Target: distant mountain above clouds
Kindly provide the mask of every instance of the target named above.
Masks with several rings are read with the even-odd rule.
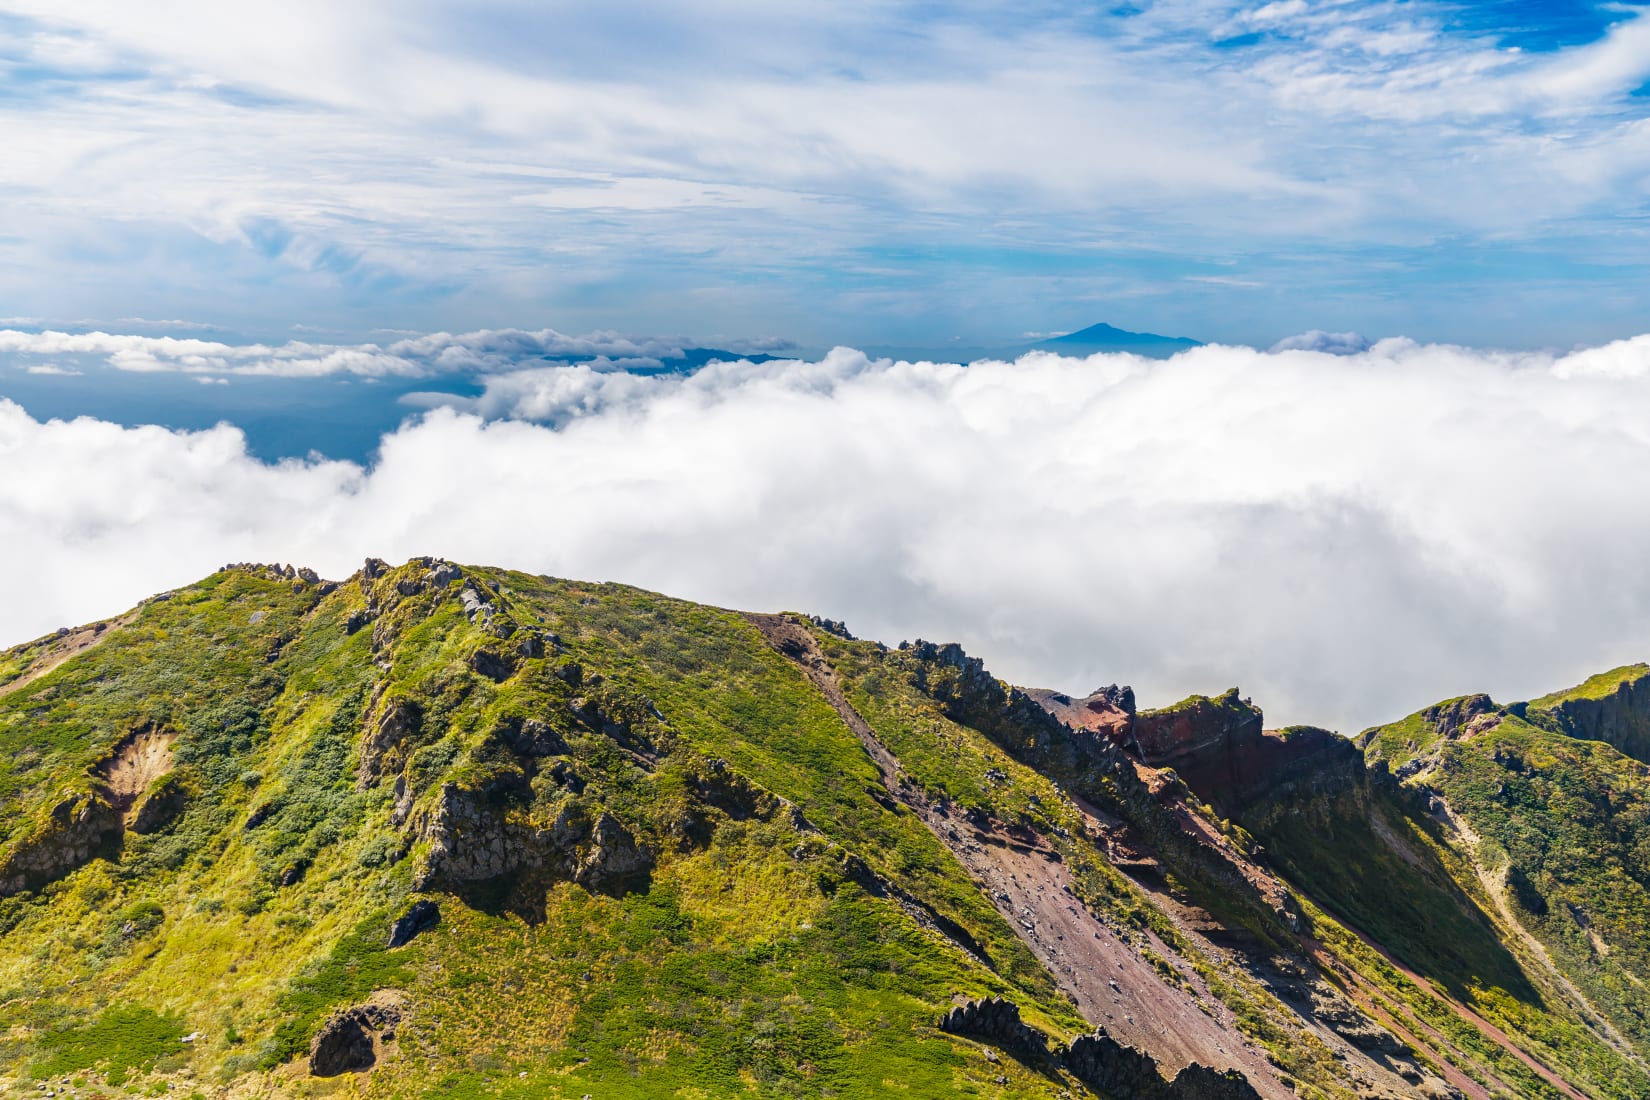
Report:
[[[1200,341],[1182,337],[1174,337],[1123,330],[1106,323],[1098,323],[1083,329],[1060,336],[1043,340],[1029,346],[1024,350],[1044,350],[1070,355],[1087,355],[1105,352],[1124,352],[1152,357],[1167,357],[1190,348],[1200,346]]]
[[[987,359],[1011,360],[1034,351],[1046,351],[1069,356],[1086,356],[1101,353],[1128,353],[1154,358],[1165,358],[1202,344],[1198,340],[1125,330],[1103,322],[1072,332],[1027,343],[991,347],[954,345],[949,347],[899,346],[868,346],[862,349],[869,355],[898,359],[967,363]]]

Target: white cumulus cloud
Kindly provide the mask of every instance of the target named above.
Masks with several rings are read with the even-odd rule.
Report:
[[[1650,652],[1650,418],[1650,338],[1564,356],[1494,353],[1389,340],[1352,355],[1203,346],[1162,362],[1114,354],[1083,360],[1044,354],[972,365],[893,362],[838,348],[819,362],[730,363],[685,376],[640,377],[568,366],[496,376],[468,411],[435,408],[384,439],[378,464],[256,461],[232,426],[192,434],[82,420],[43,423],[0,401],[0,636],[11,642],[121,610],[150,592],[194,580],[227,560],[287,560],[345,576],[368,554],[397,559],[425,553],[585,579],[615,579],[729,607],[818,611],[891,643],[914,635],[959,640],[1007,679],[1074,690],[1131,681],[1149,704],[1241,683],[1277,722],[1315,721],[1349,730],[1470,689],[1525,698]]]

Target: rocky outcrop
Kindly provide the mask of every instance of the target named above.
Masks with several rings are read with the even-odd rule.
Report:
[[[1362,781],[1364,768],[1361,754],[1352,741],[1320,727],[1301,726],[1263,732],[1260,738],[1244,745],[1238,755],[1220,765],[1212,764],[1190,776],[1182,775],[1192,789],[1228,818],[1244,822],[1260,807],[1296,796],[1313,797],[1347,791]]]
[[[1168,1085],[1165,1095],[1168,1100],[1260,1100],[1259,1094],[1240,1072],[1233,1070],[1218,1070],[1196,1062],[1182,1069]]]
[[[1049,1057],[1048,1036],[1023,1022],[1017,1005],[1005,999],[993,997],[959,1006],[938,1021],[938,1027],[947,1033],[984,1040],[1006,1051],[1024,1063],[1039,1064]]]
[[[514,663],[510,656],[491,647],[483,646],[475,651],[471,656],[469,666],[474,672],[495,682],[501,682],[513,675],[515,668]]]
[[[369,710],[362,738],[357,773],[358,782],[363,788],[374,784],[384,775],[399,772],[413,748],[417,747],[422,727],[422,712],[416,703],[403,697],[377,694]]]
[[[1502,712],[1487,694],[1474,694],[1436,704],[1422,711],[1421,716],[1434,727],[1439,736],[1450,739],[1456,739],[1471,735],[1499,722]]]
[[[382,991],[367,1003],[339,1010],[327,1019],[312,1041],[309,1056],[309,1069],[312,1076],[329,1077],[371,1069],[382,1056],[384,1045],[395,1040],[397,1028],[403,1018],[405,1002],[398,994]]]
[[[1193,879],[1246,905],[1285,936],[1298,928],[1298,916],[1284,886],[1258,866],[1193,805],[1189,788],[1171,773],[1143,768],[1139,753],[1110,737],[1074,727],[1057,718],[1024,691],[999,682],[956,644],[939,645],[921,640],[904,644],[889,656],[892,663],[904,669],[912,684],[936,700],[947,717],[978,730],[1010,754],[1094,805],[1107,807],[1124,819],[1132,832],[1131,848],[1149,852],[1174,875]],[[1253,717],[1255,738],[1259,737],[1259,711],[1237,700],[1235,709]]]
[[[1318,982],[1309,995],[1312,1016],[1360,1050],[1388,1056],[1408,1056],[1412,1051],[1395,1036],[1357,1008],[1354,1004],[1326,983]]]
[[[415,824],[429,847],[414,886],[420,890],[484,880],[544,864],[545,848],[540,830],[514,819],[503,804],[503,783],[495,783],[491,789],[475,790],[445,782],[437,793],[434,803]],[[585,835],[574,807],[568,807],[557,821],[557,830],[571,840]],[[526,776],[519,776],[521,785],[526,785]]]
[[[1249,807],[1301,784],[1312,785],[1328,773],[1342,777],[1357,766],[1359,755],[1353,743],[1335,733],[1313,727],[1295,727],[1279,731],[1264,731],[1261,711],[1240,696],[1236,687],[1215,698],[1195,696],[1173,707],[1136,713],[1132,689],[1114,686],[1102,688],[1081,700],[1039,688],[1025,693],[1056,718],[1072,728],[1105,734],[1111,741],[1151,768],[1170,769],[1200,798],[1228,818],[1236,818]]]
[[[531,759],[565,755],[569,750],[566,741],[547,723],[538,719],[513,715],[502,718],[492,735],[519,756]]]
[[[591,828],[588,845],[579,861],[574,880],[588,888],[599,889],[610,886],[651,867],[654,859],[652,851],[641,843],[614,817],[603,812]]]
[[[225,564],[220,572],[236,571],[270,580],[294,582],[295,587],[316,586],[322,589],[322,595],[327,594],[339,587],[336,582],[323,581],[313,568],[295,567],[291,564],[242,562]]]
[[[1607,742],[1625,754],[1650,764],[1650,669],[1626,670],[1613,691],[1601,696],[1568,698],[1546,707],[1530,706],[1528,716],[1541,724],[1554,726],[1562,732],[1580,739]]]
[[[53,807],[42,826],[32,835],[20,841],[0,859],[0,897],[11,896],[61,878],[101,853],[118,847],[122,830],[121,812],[98,794],[82,792],[65,797]]]
[[[1104,1095],[1135,1097],[1153,1097],[1161,1094],[1169,1085],[1159,1072],[1155,1059],[1134,1047],[1123,1044],[1102,1030],[1090,1035],[1081,1036],[1072,1042],[1064,1057],[1065,1066],[1072,1074]]]
[[[591,889],[609,888],[653,866],[653,849],[639,842],[617,818],[600,811],[592,821],[587,810],[577,799],[564,804],[549,825],[537,826],[512,805],[531,793],[524,774],[501,773],[479,791],[444,783],[420,830],[429,846],[414,885],[419,890],[450,888],[525,872],[539,872],[551,879],[577,882]]]

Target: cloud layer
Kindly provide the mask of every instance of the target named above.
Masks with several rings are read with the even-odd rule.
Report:
[[[1564,357],[1494,354],[1390,340],[1351,354],[1206,346],[1161,363],[1121,355],[959,365],[878,361],[842,348],[819,361],[722,364],[691,376],[641,377],[566,366],[497,376],[469,411],[435,409],[384,440],[379,464],[256,462],[230,426],[192,435],[85,420],[43,423],[0,401],[0,633],[8,642],[120,610],[152,591],[196,579],[227,560],[293,560],[341,577],[368,554],[398,559],[424,553],[568,576],[619,580],[728,606],[814,610],[888,642],[915,635],[960,640],[1008,679],[1081,691],[1116,680],[1134,683],[1148,704],[1240,683],[1278,721],[1314,721],[1352,729],[1470,689],[1526,697],[1650,653],[1650,421],[1650,336]]]

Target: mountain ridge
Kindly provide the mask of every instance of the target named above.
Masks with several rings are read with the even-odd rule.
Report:
[[[0,653],[0,1022],[0,1091],[183,1088],[205,1095],[307,1095],[333,1079],[371,1095],[882,1095],[895,1080],[911,1095],[1267,1096],[1633,1096],[1650,1087],[1630,925],[1639,897],[1554,864],[1516,830],[1554,828],[1554,844],[1597,844],[1629,884],[1643,878],[1633,829],[1494,801],[1488,768],[1528,785],[1586,775],[1618,813],[1642,814],[1650,770],[1611,747],[1538,724],[1568,700],[1499,708],[1468,698],[1349,740],[1308,727],[1275,732],[1237,691],[1138,713],[1126,688],[1082,700],[1005,685],[959,647],[919,641],[889,648],[807,615],[742,615],[616,585],[591,585],[423,558],[395,568],[376,560],[342,583],[287,566],[235,565],[105,622]]]

